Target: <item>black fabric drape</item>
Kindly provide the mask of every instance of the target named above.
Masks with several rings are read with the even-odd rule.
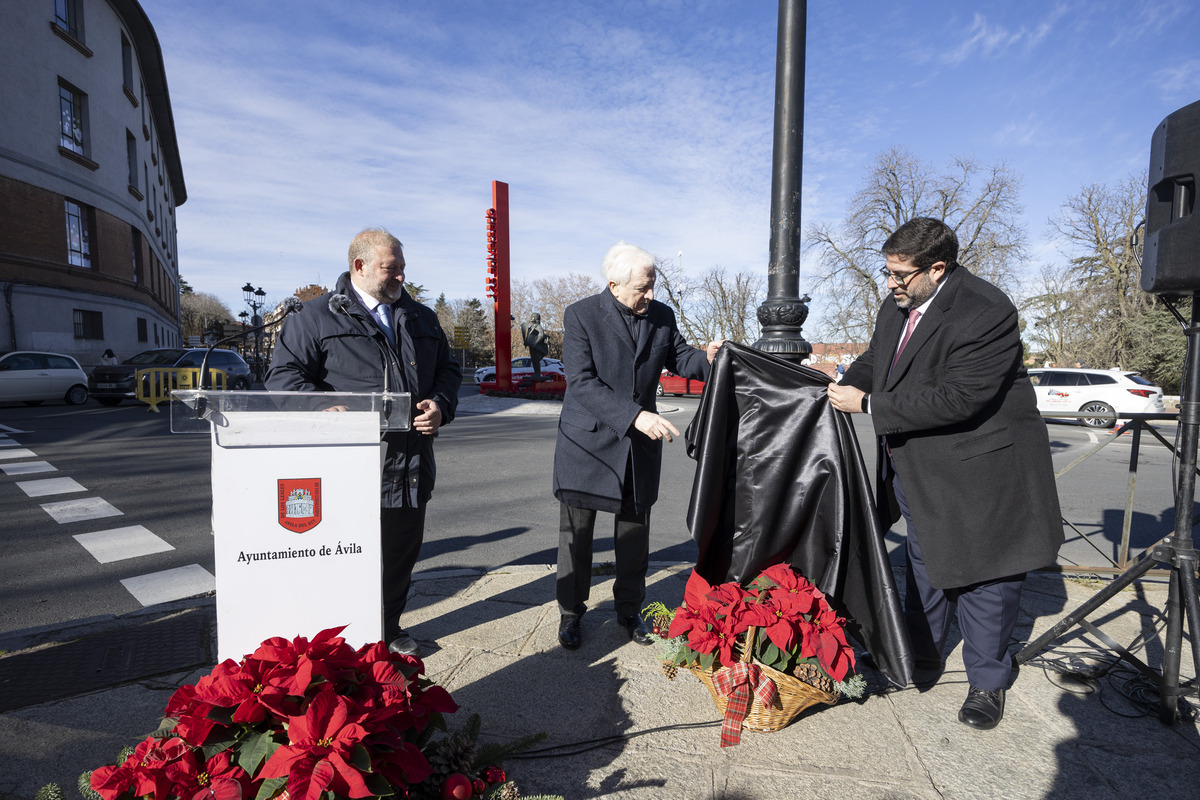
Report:
[[[822,373],[734,343],[726,343],[714,360],[697,415],[685,433],[689,455],[698,461],[688,513],[688,526],[700,549],[696,570],[711,584],[733,581],[745,584],[773,564],[786,562],[820,588],[848,618],[847,630],[865,647],[886,677],[898,686],[909,683],[913,658],[884,542],[885,531],[876,518],[868,474],[849,417],[831,408],[824,390],[830,380]]]

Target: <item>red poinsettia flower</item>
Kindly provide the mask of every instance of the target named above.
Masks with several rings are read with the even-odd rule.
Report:
[[[222,751],[207,760],[203,770],[196,777],[197,790],[187,800],[242,800],[246,796],[250,781],[246,772],[240,767],[231,763],[229,751]]]
[[[699,626],[703,627],[703,623],[694,611],[688,605],[678,607],[673,617],[667,633],[667,638],[673,638],[688,634],[694,627]]]
[[[738,620],[729,616],[719,616],[716,609],[711,606],[702,607],[698,615],[703,624],[695,626],[688,634],[688,646],[699,653],[704,654],[716,652],[720,665],[731,666],[737,662],[733,655],[733,650],[738,644],[738,638],[733,629]]]
[[[360,772],[351,764],[351,751],[367,734],[347,700],[324,686],[313,699],[304,715],[291,717],[288,726],[289,744],[278,748],[262,768],[258,776],[265,779],[287,776],[289,794],[293,800],[317,800],[326,789],[353,798],[367,797],[371,795]]]
[[[711,592],[713,587],[693,569],[684,590],[684,605],[694,611],[705,605],[707,601],[707,595]]]
[[[845,637],[844,626],[845,620],[837,616],[835,612],[827,606],[822,610],[813,614],[805,634],[807,650],[811,641],[811,655],[815,655],[825,671],[836,681],[842,681],[854,664],[854,654]]]

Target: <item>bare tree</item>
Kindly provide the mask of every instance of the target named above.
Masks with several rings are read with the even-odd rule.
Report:
[[[883,260],[879,250],[888,236],[903,223],[917,216],[942,218],[956,233],[960,242],[959,263],[1007,291],[1027,259],[1026,232],[1018,221],[1021,208],[1018,201],[1021,179],[1004,164],[982,165],[968,157],[955,157],[943,170],[914,156],[904,148],[894,148],[879,155],[838,227],[817,223],[808,230],[808,246],[818,248],[820,269],[814,284],[828,303],[822,319],[833,337],[854,343],[869,340],[875,316],[887,292],[878,272]]]
[[[656,258],[655,265],[658,276],[655,292],[657,298],[675,310],[679,328],[684,338],[696,345],[719,339],[730,339],[746,345],[756,341],[759,335],[757,310],[764,297],[764,275],[748,271],[731,272],[717,264],[697,277],[686,274],[673,259]]]
[[[1076,283],[1074,308],[1088,323],[1090,334],[1081,344],[1076,359],[1097,366],[1126,367],[1140,319],[1153,305],[1152,297],[1140,289],[1139,254],[1131,240],[1145,209],[1145,189],[1141,179],[1131,176],[1115,187],[1098,184],[1083,187],[1063,204],[1060,213],[1050,221],[1064,253],[1070,260],[1069,270]]]
[[[1068,270],[1075,286],[1070,307],[1080,327],[1086,327],[1087,335],[1078,338],[1073,352],[1074,360],[1096,367],[1113,367],[1138,370],[1169,390],[1179,385],[1186,342],[1161,299],[1140,290],[1140,244],[1134,235],[1142,219],[1146,205],[1146,190],[1143,176],[1131,175],[1115,186],[1095,184],[1082,187],[1076,195],[1068,199],[1051,224],[1069,261]]]
[[[233,316],[227,306],[214,295],[202,292],[189,291],[180,295],[180,317],[184,337],[203,336],[206,332],[215,327],[219,330],[223,324],[233,322]]]
[[[1047,265],[1042,267],[1038,281],[1034,287],[1032,296],[1025,300],[1021,307],[1022,315],[1030,324],[1025,338],[1032,352],[1040,353],[1048,362],[1061,364],[1084,360],[1083,348],[1090,333],[1085,313],[1077,300],[1078,286],[1069,265],[1051,266]]]

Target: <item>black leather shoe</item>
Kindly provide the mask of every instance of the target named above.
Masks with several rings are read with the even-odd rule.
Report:
[[[653,641],[651,632],[639,615],[635,615],[618,621],[628,632],[631,640],[642,645],[650,645]]]
[[[911,681],[913,686],[922,689],[932,687],[940,678],[944,671],[944,663],[939,660],[925,659],[917,659],[914,665]]]
[[[582,641],[580,623],[580,618],[572,616],[562,616],[558,635],[559,641],[562,647],[569,650],[575,650],[580,647]]]
[[[958,719],[965,724],[980,730],[986,730],[994,728],[1002,720],[1004,705],[1004,690],[994,691],[987,691],[971,686],[967,698],[959,712]]]
[[[421,656],[421,650],[419,645],[414,638],[403,632],[401,634],[388,643],[388,650],[392,653],[420,658]]]

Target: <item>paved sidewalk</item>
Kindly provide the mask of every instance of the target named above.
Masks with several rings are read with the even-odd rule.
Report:
[[[549,735],[542,747],[555,746],[571,755],[510,761],[507,770],[525,793],[556,793],[572,799],[601,797],[748,800],[784,798],[1088,798],[1190,798],[1200,796],[1200,731],[1194,718],[1167,727],[1126,699],[1132,670],[1090,680],[1069,677],[1031,662],[1022,668],[1009,695],[1004,723],[992,732],[975,732],[955,720],[966,691],[959,648],[952,651],[944,678],[930,690],[885,691],[878,676],[868,675],[877,694],[808,712],[786,730],[770,734],[745,732],[740,746],[720,749],[714,704],[704,687],[687,672],[668,682],[660,670],[655,648],[631,644],[612,613],[610,579],[596,578],[593,609],[583,619],[584,645],[572,653],[557,646],[552,566],[430,573],[417,575],[406,623],[425,647],[428,674],[449,690],[462,709],[447,721],[457,729],[473,711],[482,714],[484,737],[507,739],[545,730]],[[0,714],[0,797],[27,800],[47,781],[60,782],[70,798],[79,772],[112,761],[120,748],[152,731],[173,688],[200,678],[207,665]],[[1156,667],[1161,666],[1164,586],[1147,582],[1112,599],[1090,618],[1104,633]],[[1028,641],[1093,595],[1098,588],[1050,574],[1036,574],[1027,583],[1017,636]],[[1093,669],[1113,656],[1078,627],[1040,656]],[[653,565],[648,596],[675,605],[682,596],[687,566]],[[1185,679],[1193,678],[1187,642],[1183,654]],[[116,624],[104,635],[120,638]],[[2,658],[26,658],[25,650]]]

